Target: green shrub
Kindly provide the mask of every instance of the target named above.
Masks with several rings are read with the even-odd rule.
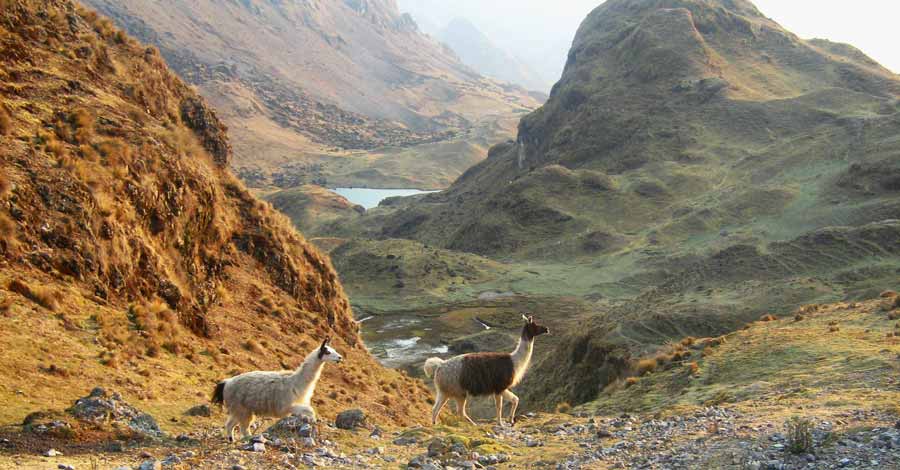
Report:
[[[787,440],[787,450],[792,453],[799,455],[812,453],[814,445],[812,432],[814,427],[813,423],[809,419],[798,417],[792,417],[785,423],[785,432]]]

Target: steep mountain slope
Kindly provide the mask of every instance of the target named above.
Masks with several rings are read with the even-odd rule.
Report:
[[[444,141],[468,132],[486,132],[500,116],[532,109],[539,103],[523,90],[483,78],[468,68],[450,51],[422,33],[408,15],[400,15],[393,0],[291,0],[277,3],[259,0],[221,2],[175,0],[166,2],[87,0],[88,4],[109,16],[141,40],[158,46],[169,64],[218,108],[236,136],[236,167],[244,179],[258,185],[286,183],[272,180],[311,182],[317,178],[338,178],[363,168],[355,162],[361,152],[387,147],[408,147]],[[399,175],[415,174],[415,158],[409,158],[408,165]],[[483,158],[485,150],[472,154],[473,162]],[[421,153],[439,161],[440,155],[431,156],[427,145]]]
[[[573,400],[588,400],[617,369],[619,354],[690,334],[718,335],[772,309],[791,309],[802,303],[864,298],[895,281],[900,263],[900,224],[900,79],[852,47],[818,40],[803,41],[765,17],[749,2],[737,0],[610,0],[595,10],[580,27],[562,80],[556,85],[547,104],[521,121],[517,140],[493,147],[487,160],[468,171],[447,191],[393,204],[355,222],[356,233],[375,238],[409,238],[431,246],[479,254],[528,268],[535,276],[527,283],[510,279],[511,290],[524,294],[555,288],[559,295],[576,295],[598,301],[593,329],[583,328],[568,350],[552,352],[551,357],[572,357],[572,370],[552,361],[526,382],[536,400],[572,381]]]
[[[394,390],[421,391],[421,385],[378,366],[362,345],[348,302],[329,260],[309,244],[270,207],[252,197],[227,168],[232,153],[225,127],[203,100],[168,69],[157,50],[134,41],[105,20],[67,0],[10,0],[0,3],[0,223],[0,316],[0,367],[3,425],[18,423],[32,411],[66,407],[95,386],[112,387],[162,421],[166,432],[191,428],[180,417],[189,406],[206,402],[213,384],[239,370],[293,368],[328,334],[350,363],[326,369],[315,403],[325,417],[352,402],[387,422],[411,422],[428,406],[416,397],[390,410],[379,404]],[[350,399],[345,390],[349,383],[360,396]]]
[[[474,25],[465,18],[454,18],[436,34],[436,38],[447,45],[457,53],[463,62],[484,75],[519,85],[532,90],[546,90],[551,86],[546,83],[532,70],[525,64],[494,44]]]

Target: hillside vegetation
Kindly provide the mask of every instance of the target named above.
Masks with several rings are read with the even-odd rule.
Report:
[[[326,336],[333,336],[335,345],[349,360],[347,365],[327,368],[314,404],[325,417],[353,404],[386,424],[419,422],[427,405],[421,384],[379,366],[364,348],[347,299],[328,258],[303,239],[272,207],[254,198],[228,170],[232,150],[223,124],[196,93],[169,71],[158,51],[129,38],[109,21],[67,0],[8,0],[0,3],[0,229],[0,316],[0,396],[5,406],[0,413],[0,425],[19,424],[30,412],[64,408],[96,386],[112,388],[159,419],[165,432],[184,432],[202,423],[219,425],[205,417],[186,422],[181,416],[189,407],[206,402],[217,380],[246,370],[293,368]],[[396,406],[384,406],[401,392],[413,395]]]

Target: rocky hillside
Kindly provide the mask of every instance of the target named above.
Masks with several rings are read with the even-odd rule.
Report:
[[[31,412],[67,406],[96,386],[110,387],[160,420],[164,433],[182,432],[203,421],[188,422],[181,415],[191,406],[206,402],[215,382],[242,370],[293,368],[327,334],[350,361],[344,366],[327,368],[315,404],[326,417],[352,402],[387,424],[419,421],[427,405],[420,384],[378,366],[363,346],[347,299],[328,258],[317,251],[267,204],[255,199],[227,169],[232,153],[225,126],[195,92],[169,71],[159,52],[130,38],[108,21],[68,0],[8,0],[0,3],[0,307],[0,396],[5,405],[0,413],[0,425],[18,424]],[[400,391],[411,395],[401,405],[385,407]]]
[[[276,179],[300,179],[306,183],[345,177],[361,168],[344,168],[358,153],[386,147],[401,148],[423,145],[427,154],[430,144],[452,140],[476,129],[483,132],[502,116],[533,109],[540,103],[522,89],[483,78],[462,63],[452,52],[421,32],[409,16],[400,14],[393,0],[292,0],[281,2],[254,0],[236,2],[192,1],[86,0],[91,5],[144,42],[156,45],[177,73],[200,90],[221,112],[235,135],[235,165],[243,179],[257,186],[274,185],[289,187]],[[486,149],[471,154],[470,164],[482,159]],[[416,173],[412,168],[392,174],[406,176]],[[375,177],[368,182],[375,185],[381,182]]]
[[[867,298],[895,282],[900,262],[900,141],[900,79],[849,45],[800,39],[742,0],[609,0],[588,16],[577,34],[564,75],[545,106],[521,120],[517,140],[492,147],[487,160],[469,170],[448,191],[393,203],[353,223],[361,237],[411,239],[429,246],[477,254],[508,263],[517,276],[489,288],[524,294],[574,295],[593,301],[593,328],[584,328],[557,357],[572,357],[572,370],[548,362],[545,371],[560,380],[535,379],[524,385],[539,387],[533,397],[545,397],[572,376],[584,379],[569,398],[585,401],[621,370],[620,352],[651,347],[678,336],[720,334],[775,309],[790,309],[805,303]]]

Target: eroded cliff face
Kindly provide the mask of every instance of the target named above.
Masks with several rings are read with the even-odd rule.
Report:
[[[0,369],[8,382],[53,402],[69,400],[66,391],[114,382],[122,385],[125,393],[152,395],[160,390],[141,391],[138,377],[153,367],[163,367],[170,378],[171,395],[155,395],[155,400],[185,400],[196,393],[197,379],[203,388],[236,369],[295,367],[305,354],[327,335],[355,361],[350,368],[328,370],[320,403],[326,411],[340,405],[341,397],[326,390],[348,379],[364,390],[386,380],[407,387],[418,386],[394,373],[383,371],[364,349],[346,297],[330,262],[268,205],[254,198],[228,170],[231,150],[226,128],[201,97],[170,72],[156,49],[142,45],[112,26],[111,22],[67,0],[13,0],[0,8],[0,50],[2,94],[0,175],[3,264],[0,268],[0,287],[10,321],[4,326],[3,349],[23,352],[39,346],[44,352],[30,357],[4,356]],[[58,378],[58,393],[41,389],[40,368],[31,362],[65,364],[82,372]],[[30,412],[14,397],[9,414]]]

